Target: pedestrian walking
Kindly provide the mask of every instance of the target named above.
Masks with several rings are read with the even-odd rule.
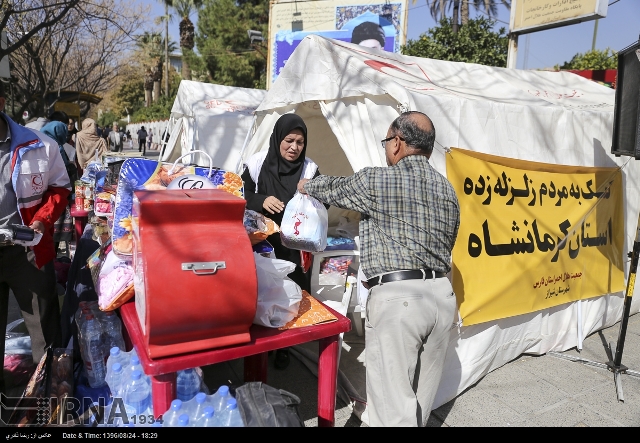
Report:
[[[141,129],[137,131],[138,140],[139,148],[139,152],[143,152],[143,157],[146,153],[146,149],[147,137],[148,136],[147,131],[146,131],[144,126],[141,126]]]

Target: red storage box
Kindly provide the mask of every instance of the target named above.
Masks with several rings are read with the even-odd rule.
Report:
[[[243,224],[245,200],[221,190],[168,190],[164,191],[138,191],[134,194],[132,222],[134,246],[134,267],[135,303],[149,358],[157,358],[249,342],[249,330],[255,316],[257,301],[257,280],[252,248]]]

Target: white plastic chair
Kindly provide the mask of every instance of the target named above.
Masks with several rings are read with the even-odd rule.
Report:
[[[352,295],[357,282],[356,278],[352,276],[348,276],[345,285],[345,290],[341,302],[330,300],[326,300],[321,302],[323,303],[337,312],[346,317],[348,311]],[[347,352],[351,349],[343,343],[343,337],[344,333],[340,333],[339,343],[339,347],[340,353],[343,346],[346,348]],[[338,362],[339,362],[340,354],[339,352]]]

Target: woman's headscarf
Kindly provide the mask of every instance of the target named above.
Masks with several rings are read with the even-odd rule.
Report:
[[[58,121],[51,121],[41,128],[41,132],[55,140],[58,143],[60,152],[65,163],[66,164],[70,162],[63,146],[66,143],[68,132],[67,126],[63,123]]]
[[[260,172],[258,180],[258,193],[263,195],[274,196],[280,200],[286,205],[296,192],[298,183],[300,179],[302,172],[306,154],[307,140],[307,128],[302,118],[294,114],[286,114],[278,119],[271,135],[269,143],[269,150]],[[280,153],[280,145],[283,139],[294,129],[300,129],[304,136],[304,145],[301,154],[296,160],[291,162],[283,158]]]
[[[51,121],[44,126],[40,131],[54,139],[60,147],[65,144],[67,139],[68,133],[67,125],[61,122],[57,121]]]
[[[105,140],[97,135],[96,130],[95,121],[87,117],[82,123],[82,130],[76,134],[76,155],[81,169],[85,169],[88,163],[95,158],[96,154],[100,155],[108,151]]]

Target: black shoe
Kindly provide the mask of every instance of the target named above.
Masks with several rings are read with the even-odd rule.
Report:
[[[275,362],[274,360],[274,365],[276,369],[283,370],[287,368],[289,364],[290,360],[289,351],[288,349],[280,349],[276,351]]]

